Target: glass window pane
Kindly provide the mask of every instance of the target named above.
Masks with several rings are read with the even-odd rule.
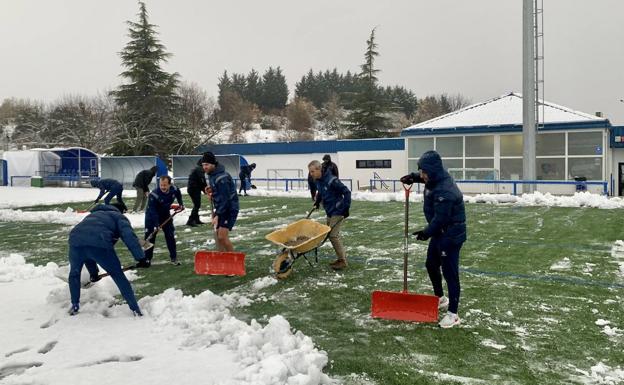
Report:
[[[500,135],[500,156],[523,156],[523,140],[522,135]]]
[[[436,142],[436,151],[443,157],[463,157],[463,137],[437,137]]]
[[[409,160],[408,161],[408,173],[417,172],[418,172],[418,160],[416,159],[411,159]]]
[[[408,158],[419,158],[425,152],[434,149],[433,138],[419,138],[413,139],[409,138],[408,141]]]
[[[602,171],[602,158],[568,158],[568,165],[569,179],[573,180],[574,177],[585,177],[589,180],[603,180]]]
[[[537,180],[565,180],[565,158],[540,158],[536,159],[536,168]]]
[[[487,136],[466,136],[466,157],[493,157],[494,153],[494,138],[491,134]]]
[[[523,163],[523,159],[500,159],[500,179],[505,180],[522,180]]]
[[[464,179],[463,170],[463,159],[443,159],[443,166],[455,180],[459,180]]]
[[[496,171],[493,169],[494,163],[494,159],[466,159],[466,164],[465,179],[470,180],[490,180],[497,179]],[[475,168],[483,169],[484,168],[491,170],[470,170]]]
[[[602,132],[584,132],[572,133],[572,132],[568,134],[568,155],[602,155],[603,151],[602,146]]]
[[[466,168],[493,168],[494,166],[494,159],[466,159]]]
[[[565,155],[565,138],[564,133],[556,133],[554,134],[538,134],[536,141],[536,156],[559,155]]]

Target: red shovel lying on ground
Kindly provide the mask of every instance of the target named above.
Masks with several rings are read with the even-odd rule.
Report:
[[[212,251],[200,250],[195,253],[195,273],[199,275],[234,275],[243,276],[246,274],[245,267],[245,254],[240,252]],[[216,248],[219,248],[218,239],[215,228],[214,236]],[[210,199],[211,210],[214,216],[214,211],[212,199]]]
[[[77,213],[86,213],[90,212],[90,210],[94,208],[94,207],[97,203],[98,202],[94,202],[84,210],[80,209],[76,210]]]
[[[408,293],[407,288],[408,237],[409,194],[412,186],[407,187],[403,185],[405,192],[405,225],[404,248],[404,269],[403,292],[374,291],[372,294],[371,311],[372,317],[393,320],[421,322],[438,322],[438,306],[439,300],[437,296],[416,294]]]

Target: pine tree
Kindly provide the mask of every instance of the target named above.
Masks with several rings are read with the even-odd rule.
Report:
[[[262,102],[258,105],[264,112],[268,112],[276,110],[282,111],[285,107],[288,99],[288,89],[285,78],[281,71],[280,66],[275,69],[269,66],[269,69],[264,73],[262,83]]]
[[[178,111],[178,99],[176,95],[179,74],[175,73],[170,74],[162,70],[161,64],[166,62],[171,55],[165,51],[165,46],[157,39],[156,25],[149,23],[145,2],[139,2],[138,22],[128,21],[130,40],[120,53],[122,64],[125,69],[121,74],[129,83],[120,85],[117,90],[112,92],[120,111],[118,118],[122,131],[121,138],[122,148],[116,149],[118,153],[147,154],[159,153],[163,155],[169,153],[174,147],[179,131],[175,124]]]
[[[375,41],[375,29],[374,27],[367,42],[367,49],[365,53],[365,62],[361,66],[361,71],[359,77],[363,88],[354,101],[354,109],[349,116],[350,124],[352,131],[351,137],[362,138],[379,137],[386,127],[386,118],[383,114],[387,111],[387,103],[384,98],[377,85],[377,73],[381,72],[374,65],[375,58],[380,55],[376,50],[378,45]]]
[[[254,104],[259,105],[262,97],[262,88],[263,84],[258,72],[253,69],[249,72],[246,78],[246,85],[245,92],[243,98],[250,102]]]

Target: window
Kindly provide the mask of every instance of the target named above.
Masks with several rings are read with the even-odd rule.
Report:
[[[594,158],[587,157],[583,158],[568,158],[568,171],[570,179],[572,179],[575,177],[585,177],[589,180],[603,180],[602,173],[602,158],[598,157]]]
[[[474,180],[481,179],[490,180],[497,179],[496,171],[494,169],[494,159],[466,159],[465,165],[466,165],[465,175],[465,179],[470,180]],[[481,169],[491,169],[489,170],[469,170],[474,168]]]
[[[436,142],[436,150],[440,155],[442,157],[463,157],[463,137],[437,137]]]
[[[500,179],[505,180],[518,180],[522,179],[523,171],[523,159],[500,159]]]
[[[536,158],[536,172],[538,180],[565,180],[565,158]]]
[[[410,173],[419,171],[418,170],[418,164],[417,166],[418,160],[416,159],[412,159],[408,160],[408,172]]]
[[[523,139],[522,135],[500,135],[500,156],[523,156]]]
[[[391,168],[391,160],[356,160],[356,168]]]
[[[602,132],[578,132],[574,133],[570,132],[568,135],[568,155],[602,155],[603,151],[602,146]]]
[[[448,171],[451,176],[455,179],[463,179],[463,159],[442,159],[444,169]]]
[[[536,156],[565,156],[565,133],[556,133],[554,134],[538,134],[536,141]],[[539,169],[538,172],[539,175]]]
[[[408,139],[408,158],[419,158],[425,152],[434,149],[433,138],[418,138],[416,139]]]
[[[466,157],[494,157],[494,135],[489,135],[487,136],[466,136]]]

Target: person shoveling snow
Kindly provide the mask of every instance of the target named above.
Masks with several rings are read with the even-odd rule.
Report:
[[[143,316],[139,307],[132,288],[122,269],[121,264],[114,248],[115,244],[120,237],[128,248],[139,265],[145,258],[143,250],[128,220],[123,214],[126,207],[119,203],[115,203],[111,205],[99,205],[93,209],[91,213],[71,230],[69,237],[69,254],[70,270],[68,281],[71,297],[71,306],[69,314],[74,315],[78,313],[80,301],[80,278],[83,265],[88,269],[92,281],[98,280],[98,264],[108,272],[131,309],[135,315]]]

